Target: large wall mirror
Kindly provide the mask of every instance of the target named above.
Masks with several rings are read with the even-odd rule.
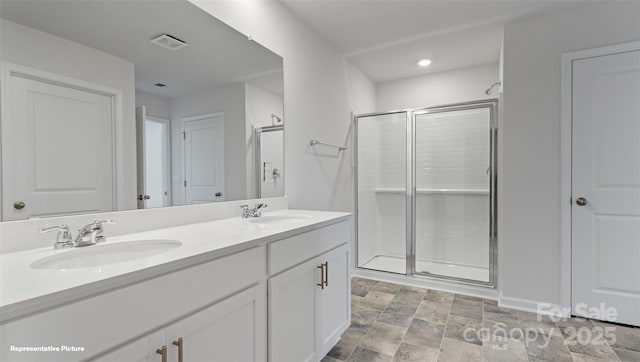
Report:
[[[1,221],[225,201],[283,195],[284,166],[283,145],[284,135],[282,58],[216,19],[185,0],[163,1],[57,1],[4,0],[0,2],[1,118]]]

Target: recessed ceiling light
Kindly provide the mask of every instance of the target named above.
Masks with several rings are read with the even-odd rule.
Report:
[[[421,59],[417,64],[421,67],[425,67],[429,66],[432,62],[430,59]]]

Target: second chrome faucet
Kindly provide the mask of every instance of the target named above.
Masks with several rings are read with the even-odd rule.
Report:
[[[268,205],[265,203],[257,203],[259,204],[255,204],[254,209],[250,208],[247,204],[240,205],[239,208],[241,210],[242,214],[242,218],[256,217],[260,217],[262,214],[262,209],[267,207]]]

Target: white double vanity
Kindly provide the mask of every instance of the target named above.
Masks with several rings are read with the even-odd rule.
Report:
[[[54,235],[50,235],[51,246],[4,253],[0,255],[1,274],[0,307],[0,361],[61,361],[84,360],[109,361],[272,361],[277,362],[318,361],[332,348],[350,323],[350,296],[349,267],[352,227],[351,215],[347,213],[284,209],[249,218],[234,216],[210,221],[110,236],[110,225],[104,227],[106,240],[99,245],[53,250]],[[35,223],[24,221],[18,229],[36,232]],[[156,212],[184,212],[193,207],[181,207]],[[0,237],[5,238],[16,231],[0,230]],[[138,218],[151,211],[135,211],[130,213]]]

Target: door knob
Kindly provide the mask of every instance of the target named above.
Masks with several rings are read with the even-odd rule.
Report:
[[[22,201],[16,201],[15,203],[14,201],[13,207],[18,210],[24,209],[23,208],[27,205]]]
[[[588,204],[588,203],[587,199],[583,197],[580,197],[576,199],[576,204],[579,206],[584,206]]]

